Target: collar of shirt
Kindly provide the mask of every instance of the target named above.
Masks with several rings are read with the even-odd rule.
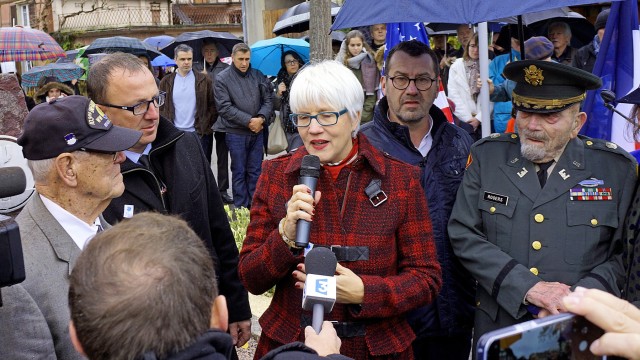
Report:
[[[128,159],[135,163],[139,163],[139,160],[142,155],[148,155],[152,147],[151,143],[149,143],[145,148],[141,154],[139,153],[127,150],[123,151]]]
[[[433,119],[428,115],[429,116],[430,126],[428,131],[421,141],[417,149],[421,154],[425,158],[432,146],[433,142],[433,137],[431,136],[431,132],[433,128]],[[389,114],[389,112],[387,112],[387,117],[388,121],[391,121]]]
[[[51,214],[67,233],[78,247],[82,250],[88,241],[97,233],[100,223],[99,218],[96,218],[93,225],[89,225],[74,215],[70,213],[51,200],[40,194],[40,197],[44,205]]]
[[[186,75],[182,76],[179,71],[176,70],[176,78],[180,77],[181,78],[191,78],[195,77],[193,70],[192,68]]]

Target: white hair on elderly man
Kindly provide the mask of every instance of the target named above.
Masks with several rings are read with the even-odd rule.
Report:
[[[338,110],[346,108],[352,121],[357,121],[358,126],[354,132],[354,137],[358,130],[364,102],[364,92],[362,86],[352,71],[337,61],[328,60],[320,62],[308,64],[299,71],[292,83],[289,98],[291,110],[295,113],[302,109],[320,105],[327,107],[326,111],[333,110]]]

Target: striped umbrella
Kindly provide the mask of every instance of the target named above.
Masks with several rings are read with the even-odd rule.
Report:
[[[65,56],[65,52],[55,40],[48,34],[39,30],[20,27],[2,27],[0,30],[0,62],[11,61],[25,61],[29,60],[38,61],[53,59]]]
[[[42,66],[34,67],[28,71],[22,74],[22,87],[36,87],[39,81],[43,77],[55,77],[58,82],[64,82],[79,78],[84,74],[84,69],[74,63],[53,63]]]

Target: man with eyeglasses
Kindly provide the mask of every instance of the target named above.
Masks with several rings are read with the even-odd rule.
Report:
[[[90,68],[87,85],[89,95],[108,116],[114,124],[142,131],[143,135],[139,142],[125,152],[126,158],[121,167],[125,188],[123,195],[113,200],[104,213],[106,219],[113,222],[131,217],[136,213],[147,211],[178,215],[187,222],[200,237],[209,250],[218,275],[220,292],[228,299],[230,318],[229,330],[237,346],[242,346],[250,337],[250,311],[247,292],[240,282],[237,274],[238,252],[211,168],[201,149],[199,138],[195,133],[178,130],[170,121],[160,115],[159,111],[164,103],[164,94],[157,89],[152,73],[131,54],[115,53],[106,56]]]
[[[586,91],[600,88],[603,82],[597,76],[564,64],[539,60],[522,60],[505,65],[504,76],[516,83],[512,93],[512,103],[517,112],[515,117],[518,133],[493,134],[478,141],[472,146],[463,180],[457,195],[448,227],[452,247],[456,255],[477,281],[477,308],[474,321],[474,343],[487,332],[533,319],[568,311],[563,299],[578,287],[599,289],[620,296],[624,281],[623,252],[628,244],[623,234],[624,221],[633,196],[637,179],[637,163],[633,157],[614,143],[578,135],[587,118],[586,113],[580,111],[580,104],[586,97]]]
[[[260,71],[250,67],[251,50],[246,43],[235,44],[232,50],[232,65],[218,74],[215,81],[215,100],[219,113],[219,117],[214,126],[214,130],[226,133],[226,141],[231,157],[231,163],[233,199],[234,206],[238,208],[242,207],[249,208],[251,203],[261,169],[264,152],[264,133],[263,128],[269,124],[265,122],[271,118],[273,98],[271,85]]]
[[[26,278],[21,284],[2,289],[2,306],[0,310],[0,359],[83,359],[74,349],[68,331],[69,314],[68,303],[69,274],[86,243],[98,232],[109,226],[101,214],[113,198],[120,196],[125,191],[120,166],[125,157],[122,151],[136,144],[141,136],[141,132],[115,126],[94,102],[82,96],[68,96],[40,104],[29,113],[24,123],[23,133],[17,140],[33,176],[36,191],[17,218],[23,250]]]
[[[227,204],[233,204],[233,199],[228,195],[229,183],[229,150],[226,144],[225,133],[216,130],[213,134],[215,141],[215,146],[217,162],[217,181],[219,190],[223,201]],[[194,71],[203,73],[208,75],[215,86],[215,77],[223,70],[230,66],[219,59],[219,51],[215,42],[205,42],[201,49],[204,58],[203,63],[195,62],[193,66]],[[213,122],[217,122],[218,116],[217,111],[214,106],[213,111]],[[211,153],[209,152],[207,156],[211,163]]]
[[[174,60],[178,66],[176,71],[163,77],[159,86],[160,90],[166,92],[165,104],[160,111],[162,116],[171,121],[175,127],[182,131],[195,132],[199,135],[206,158],[210,164],[212,155],[213,137],[212,125],[217,114],[213,96],[213,88],[211,80],[207,75],[192,69],[193,59],[193,49],[185,44],[179,44],[174,51]]]
[[[424,214],[425,219],[431,217],[433,236],[442,270],[443,286],[434,303],[410,312],[407,317],[417,338],[413,343],[414,356],[418,359],[468,359],[471,342],[471,330],[473,322],[473,296],[475,291],[473,280],[457,260],[452,252],[446,228],[458,187],[462,179],[472,139],[466,131],[448,122],[441,110],[433,104],[438,92],[439,65],[436,54],[428,45],[415,40],[400,43],[389,52],[386,64],[385,75],[381,80],[381,87],[385,95],[375,107],[373,121],[362,126],[361,130],[375,147],[403,161],[421,168],[420,179],[430,212]]]

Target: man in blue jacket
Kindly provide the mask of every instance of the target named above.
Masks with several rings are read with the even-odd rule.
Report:
[[[442,267],[443,287],[435,302],[411,312],[407,315],[417,338],[413,344],[415,359],[468,359],[471,345],[471,333],[473,321],[475,283],[453,254],[447,233],[447,224],[459,185],[462,179],[472,140],[466,131],[448,122],[441,110],[433,104],[438,92],[439,65],[435,53],[424,43],[413,40],[400,43],[389,52],[385,69],[386,76],[381,79],[381,86],[385,95],[375,108],[373,121],[363,126],[362,131],[374,146],[392,156],[421,168],[421,181],[429,208],[429,214],[424,214],[431,217],[439,261]]]

